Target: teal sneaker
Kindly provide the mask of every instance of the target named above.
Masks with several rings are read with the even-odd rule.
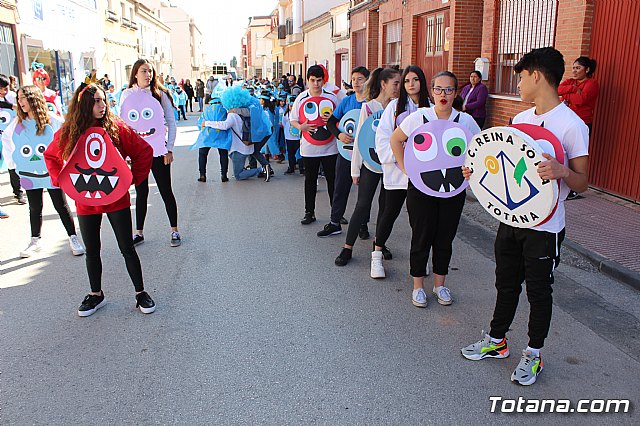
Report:
[[[524,386],[528,386],[535,383],[539,374],[540,374],[543,369],[543,362],[540,356],[536,356],[529,351],[523,349],[523,353],[520,362],[512,374],[511,379],[514,382]]]
[[[482,339],[479,341],[461,349],[461,352],[464,357],[470,360],[480,360],[486,358],[498,358],[500,359],[509,357],[509,350],[507,344],[507,339],[503,338],[501,342],[497,343],[493,343],[488,333],[482,330]]]

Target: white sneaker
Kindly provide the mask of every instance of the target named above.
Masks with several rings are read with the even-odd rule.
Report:
[[[452,298],[450,292],[450,290],[446,287],[443,286],[433,287],[433,292],[437,297],[438,303],[442,305],[451,305],[452,303]]]
[[[30,257],[37,252],[41,250],[40,240],[42,239],[39,237],[32,237],[30,242],[27,248],[20,252],[20,257],[24,258],[28,258]]]
[[[384,268],[383,263],[383,256],[382,251],[373,251],[372,253],[371,266],[371,270],[370,274],[371,278],[378,279],[384,278],[386,277]]]
[[[79,256],[85,254],[85,249],[80,242],[77,236],[78,235],[73,235],[69,237],[69,244],[73,255],[75,256]]]
[[[414,289],[412,293],[412,302],[414,306],[423,308],[428,306],[427,305],[427,299],[426,294],[423,288],[418,288],[420,289]]]

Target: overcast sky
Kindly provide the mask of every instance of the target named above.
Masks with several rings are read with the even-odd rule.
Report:
[[[172,4],[182,8],[194,18],[197,26],[203,35],[203,48],[209,61],[220,61],[228,63],[234,55],[240,60],[241,39],[248,24],[249,16],[268,15],[277,7],[277,0],[171,0]]]

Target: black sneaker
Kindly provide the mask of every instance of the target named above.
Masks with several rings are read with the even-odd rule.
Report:
[[[305,215],[303,219],[301,220],[301,224],[306,225],[310,224],[316,221],[316,218],[314,214],[312,213],[305,213]]]
[[[78,309],[78,315],[81,317],[86,317],[91,315],[95,313],[99,308],[103,307],[106,303],[105,298],[103,292],[101,292],[101,295],[95,295],[89,294],[86,296]]]
[[[206,182],[206,176],[200,176],[197,181],[200,182]]]
[[[392,254],[386,245],[384,246],[382,246],[382,250],[383,258],[386,260],[391,260],[393,256]],[[373,249],[371,250],[375,251],[376,249],[376,245],[374,240],[373,245]]]
[[[283,173],[286,175],[291,175],[295,173],[295,171],[290,169],[288,169]]]
[[[22,205],[27,204],[27,201],[24,195],[22,193],[18,195],[15,195],[14,197],[18,203]]]
[[[221,177],[221,181],[224,182],[228,182],[229,180],[229,179],[226,175],[222,175]]]
[[[134,246],[136,246],[144,242],[144,236],[139,234],[134,234],[133,238],[133,242]]]
[[[171,235],[170,246],[173,247],[177,247],[181,245],[181,237],[179,233],[180,232],[172,232]]]
[[[319,231],[317,234],[318,237],[328,237],[332,235],[336,235],[341,234],[342,230],[341,225],[339,224],[337,225],[330,222],[324,226],[323,230]]]
[[[336,257],[335,261],[335,265],[340,266],[344,266],[348,264],[352,257],[352,249],[344,248],[343,248],[339,255]]]
[[[154,312],[156,307],[155,303],[146,291],[142,291],[141,293],[136,294],[136,308],[139,308],[142,313],[149,314]]]
[[[349,223],[347,219],[343,217],[342,217],[339,222],[342,225],[348,225]]]
[[[359,231],[359,237],[361,240],[365,240],[369,239],[370,235],[369,231],[368,230],[367,224],[362,224]]]
[[[264,180],[265,182],[269,182],[273,174],[273,168],[272,170],[271,166],[268,165],[263,167],[264,176]]]

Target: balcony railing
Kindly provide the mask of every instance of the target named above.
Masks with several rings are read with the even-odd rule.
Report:
[[[117,14],[113,11],[111,10],[107,10],[105,11],[106,19],[109,21],[113,22],[117,22],[118,20]]]
[[[129,28],[132,30],[138,30],[139,26],[139,24],[137,22],[131,21],[130,22]]]
[[[122,17],[121,20],[121,25],[125,27],[129,27],[131,22],[128,18]]]

